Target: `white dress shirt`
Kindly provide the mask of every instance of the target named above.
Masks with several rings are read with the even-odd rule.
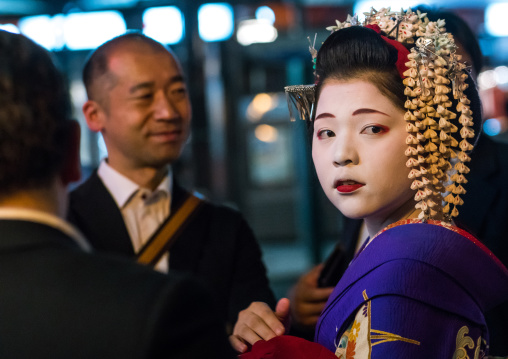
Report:
[[[114,199],[121,212],[135,251],[137,253],[170,214],[172,179],[171,172],[166,176],[154,191],[141,187],[111,167],[103,160],[98,169],[98,175]],[[169,253],[165,253],[155,266],[155,269],[166,274],[169,269],[168,263],[169,259]]]

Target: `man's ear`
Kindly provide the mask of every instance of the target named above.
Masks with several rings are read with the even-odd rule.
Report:
[[[68,142],[63,165],[60,175],[62,182],[65,186],[72,182],[78,181],[81,177],[80,149],[80,134],[81,136],[80,126],[78,122],[72,119],[69,125],[67,142]]]
[[[95,101],[89,100],[85,102],[82,108],[82,111],[86,120],[88,126],[91,131],[95,132],[99,132],[103,129],[103,125],[104,119],[103,110],[100,104]]]

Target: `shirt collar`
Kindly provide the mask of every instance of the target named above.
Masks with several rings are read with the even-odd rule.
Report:
[[[37,210],[21,208],[8,207],[0,208],[0,220],[23,220],[38,223],[52,227],[62,232],[74,240],[81,249],[87,252],[91,252],[91,246],[81,233],[73,226],[69,223],[58,217],[50,213]]]
[[[102,160],[99,166],[97,173],[114,199],[119,208],[123,208],[141,187],[122,174],[117,171],[108,164],[106,160]],[[167,177],[166,175],[154,192],[157,191],[164,191],[170,199],[172,187],[172,173],[170,168]]]

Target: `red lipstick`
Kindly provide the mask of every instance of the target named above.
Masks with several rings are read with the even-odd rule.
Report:
[[[351,193],[364,186],[364,184],[349,180],[344,180],[346,181],[339,181],[337,184],[336,188],[338,192],[343,193]]]

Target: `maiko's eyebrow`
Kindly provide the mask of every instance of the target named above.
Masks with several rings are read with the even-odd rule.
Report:
[[[386,116],[390,116],[389,115],[381,111],[373,109],[367,108],[362,108],[355,110],[352,115],[356,115],[374,113],[378,113]],[[316,116],[315,121],[324,118],[335,118],[334,114],[329,113],[325,112]]]
[[[322,113],[317,116],[316,117],[314,121],[316,121],[323,118],[334,118],[336,117],[333,114],[329,113],[324,112],[326,113]]]
[[[390,116],[389,115],[381,111],[373,109],[367,108],[362,108],[355,110],[352,115],[366,114],[373,113],[378,113],[386,116]]]

